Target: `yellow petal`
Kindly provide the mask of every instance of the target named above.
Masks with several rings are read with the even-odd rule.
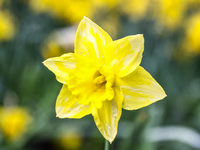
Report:
[[[98,108],[93,109],[92,113],[97,127],[101,133],[104,137],[106,139],[112,143],[117,134],[118,126],[118,122],[121,116],[122,110],[122,103],[123,97],[121,93],[117,92],[116,91],[115,97],[114,99],[110,101],[108,100],[102,102],[102,107],[98,109]]]
[[[166,95],[163,89],[154,79],[145,69],[140,66],[139,66],[134,72],[124,78],[118,79],[117,84],[118,84],[122,85],[120,86],[123,92],[124,98],[123,104],[123,108],[129,110],[133,110],[141,108],[151,104],[166,97]]]
[[[139,65],[141,63],[142,55],[144,48],[144,40],[143,35],[133,35],[115,41],[111,43],[106,47],[105,54],[105,63],[109,66],[111,67],[115,74],[116,74],[121,77],[125,76],[129,74],[135,70]]]
[[[76,62],[75,57],[73,53],[68,53],[66,54],[65,54],[59,57],[50,58],[46,60],[43,62],[45,66],[55,74],[58,81],[64,84],[67,84],[68,79],[68,75],[71,71],[71,70],[75,68]]]
[[[68,87],[65,85],[64,84],[58,96],[56,103],[56,111],[57,117],[62,118],[81,118],[91,113],[89,105],[83,105],[78,103],[78,99],[73,95],[69,92]]]
[[[93,59],[102,58],[103,58],[104,50],[103,52],[105,45],[106,45],[112,41],[111,37],[100,27],[89,19],[85,17],[84,17],[80,23],[76,34],[75,43],[75,53],[80,55],[88,57]]]

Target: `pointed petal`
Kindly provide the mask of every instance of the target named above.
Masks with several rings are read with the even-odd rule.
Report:
[[[67,84],[68,76],[68,75],[72,70],[73,69],[75,68],[76,62],[75,57],[73,53],[68,53],[66,54],[65,54],[59,57],[50,58],[46,60],[43,62],[45,66],[55,74],[58,81],[64,84]]]
[[[144,48],[144,40],[143,35],[141,35],[137,34],[139,35],[134,35],[123,38],[115,41],[111,43],[106,47],[105,54],[105,63],[112,68],[113,71],[120,77],[126,76],[127,75],[134,71],[139,65],[141,63],[142,55]]]
[[[66,85],[63,85],[63,86],[58,96],[56,103],[56,111],[57,117],[62,118],[81,118],[91,113],[89,105],[83,105],[78,103],[78,99],[73,95],[71,94]]]
[[[129,110],[133,110],[141,108],[149,105],[159,100],[160,100],[167,96],[166,95],[163,89],[153,78],[145,69],[140,66],[134,71],[134,72],[127,76],[118,80],[117,83],[121,85],[121,88],[123,92],[124,98],[123,104],[123,108]]]
[[[121,116],[122,110],[122,103],[123,97],[121,93],[117,92],[114,99],[110,101],[107,100],[102,102],[102,107],[98,109],[94,109],[92,113],[93,113],[94,120],[96,124],[97,127],[101,133],[104,137],[106,139],[112,143],[117,134],[118,126],[118,122]]]
[[[78,27],[78,28],[75,40],[75,53],[83,56],[95,59],[98,58],[103,58],[103,52],[105,45],[106,45],[112,41],[111,37],[100,27],[89,19],[89,18],[84,17],[80,23]]]

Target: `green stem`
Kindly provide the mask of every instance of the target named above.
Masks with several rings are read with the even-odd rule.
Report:
[[[109,140],[108,142],[105,138],[105,150],[112,150],[112,146],[109,142]]]

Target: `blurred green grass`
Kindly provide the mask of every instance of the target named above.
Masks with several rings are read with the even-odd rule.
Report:
[[[45,49],[45,43],[55,39],[50,37],[51,33],[77,24],[68,18],[64,18],[51,15],[45,12],[39,12],[35,13],[26,0],[11,0],[0,7],[2,12],[8,10],[14,19],[15,35],[10,39],[0,41],[0,99],[1,109],[5,109],[9,106],[16,106],[20,108],[26,108],[32,120],[26,127],[26,132],[16,139],[12,140],[8,139],[3,129],[1,129],[0,136],[0,149],[5,150],[30,150],[79,149],[83,150],[90,149],[103,149],[104,145],[104,140],[97,129],[91,116],[87,116],[80,120],[66,119],[62,119],[56,118],[55,111],[55,101],[61,87],[61,84],[57,82],[53,74],[43,66],[43,49],[48,54],[48,49]],[[200,48],[193,50],[191,46],[189,50],[184,50],[183,47],[189,43],[189,40],[185,42],[186,33],[184,23],[191,16],[199,12],[197,11],[200,7],[199,3],[191,4],[184,12],[184,19],[177,26],[172,28],[158,21],[153,17],[152,13],[147,13],[134,20],[130,14],[122,13],[119,6],[121,3],[116,6],[106,7],[104,3],[102,7],[98,6],[98,11],[91,15],[97,23],[107,27],[108,31],[113,25],[114,30],[110,30],[115,39],[134,34],[144,34],[145,42],[145,48],[141,65],[160,83],[168,96],[165,99],[143,109],[135,111],[129,111],[123,110],[122,116],[119,125],[118,135],[113,144],[114,149],[119,150],[128,150],[132,149],[141,150],[167,150],[171,149],[192,150],[199,149],[195,146],[179,140],[152,141],[150,137],[155,136],[147,134],[156,127],[177,126],[181,126],[186,127],[198,134],[200,133],[200,92],[200,72],[199,68],[200,64]],[[66,52],[74,50],[66,46],[63,46]],[[109,21],[116,17],[117,22]],[[55,54],[61,54],[63,51],[55,52]],[[149,5],[147,12],[152,11]],[[108,24],[103,23],[105,17]],[[0,112],[0,121],[3,118]],[[188,135],[183,132],[182,136]],[[10,130],[8,123],[7,130]],[[13,119],[11,116],[11,123]]]

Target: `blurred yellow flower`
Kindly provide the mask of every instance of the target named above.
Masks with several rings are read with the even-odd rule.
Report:
[[[60,56],[60,55],[64,54],[64,50],[62,50],[62,48],[57,44],[51,41],[47,42],[46,42],[42,49],[42,55],[44,59],[46,59],[52,57]]]
[[[75,150],[80,148],[82,144],[82,139],[79,132],[75,130],[70,128],[70,131],[66,131],[68,132],[62,134],[59,138],[59,142],[61,146],[65,149]]]
[[[3,107],[1,108],[0,109],[0,128],[5,138],[9,140],[17,140],[25,133],[27,129],[27,125],[30,123],[31,119],[30,115],[29,114],[26,109],[17,107]]]
[[[105,8],[110,9],[117,6],[121,0],[92,0],[94,4],[96,7],[100,7],[104,8],[107,7]]]
[[[146,14],[148,10],[149,2],[151,1],[147,0],[123,0],[125,1],[121,1],[121,5],[120,6],[122,7],[122,11],[133,19],[135,20],[142,19],[144,17],[145,17]]]
[[[195,6],[195,5],[199,5],[200,3],[200,1],[198,0],[191,0],[187,1],[187,4],[191,4]]]
[[[135,110],[144,107],[164,98],[166,95],[162,88],[145,69],[140,66],[142,55],[144,48],[144,40],[142,35],[133,35],[114,41],[111,38],[105,31],[89,19],[85,17],[80,23],[76,34],[75,43],[75,53],[68,53],[61,56],[48,59],[44,61],[44,65],[53,72],[54,72],[59,82],[63,83],[63,86],[57,99],[56,106],[56,113],[59,118],[81,118],[88,114],[92,114],[95,122],[99,130],[104,137],[111,142],[113,141],[116,136],[118,127],[118,122],[121,116],[122,108],[128,110]]]
[[[9,14],[11,13],[0,11],[0,41],[3,40],[8,40],[12,38],[14,36],[15,32],[15,28],[13,19],[11,15]]]
[[[93,14],[95,9],[94,8],[93,3],[89,0],[56,0],[58,1],[50,0],[30,0],[30,4],[34,11],[39,12],[45,11],[48,12],[54,16],[60,18],[68,19],[65,21],[74,22],[79,22],[83,17],[84,16],[90,16],[90,18]]]
[[[182,47],[182,49],[187,50],[185,51],[191,54],[200,54],[200,41],[199,43],[200,37],[200,13],[199,13],[194,15],[189,19],[187,20],[186,25],[185,37],[183,43],[184,43]]]
[[[186,5],[185,0],[155,0],[155,4],[154,7],[156,19],[158,23],[167,28],[172,30],[176,28],[180,25],[185,13]]]
[[[119,17],[116,13],[112,13],[111,15],[111,12],[108,16],[104,16],[101,18],[99,18],[100,22],[99,21],[100,26],[110,33],[110,35],[114,38],[116,38],[119,33],[119,30],[121,26],[120,27],[120,22]]]
[[[78,26],[69,26],[71,27],[67,27],[59,29],[58,29],[50,34],[47,39],[44,43],[42,47],[42,54],[44,59],[48,59],[47,58],[59,56],[67,52],[69,52],[73,51],[74,47],[74,41],[76,33],[77,27]]]

